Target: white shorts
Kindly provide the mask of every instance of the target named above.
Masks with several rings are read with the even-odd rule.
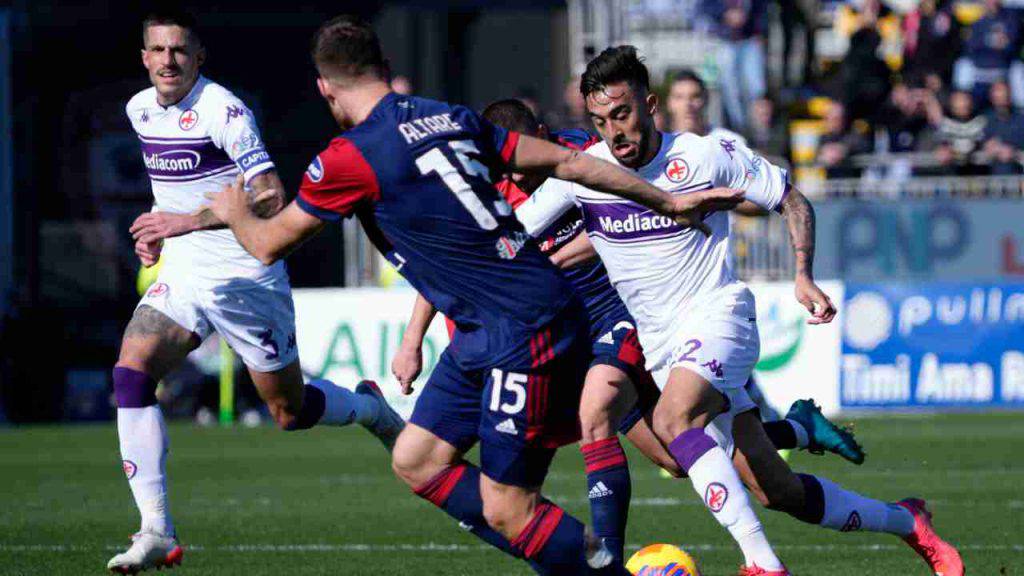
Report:
[[[744,388],[759,358],[760,346],[754,297],[747,287],[740,285],[723,290],[686,317],[679,320],[675,326],[672,349],[656,358],[649,358],[653,376],[659,388],[663,390],[673,368],[682,367],[696,373],[709,382],[729,400],[730,410],[716,417],[706,429],[731,456],[733,447],[732,422],[735,415],[754,409],[756,406]]]
[[[214,331],[221,335],[249,368],[258,372],[273,372],[292,364],[298,357],[296,338],[294,307],[289,283],[286,276],[258,282],[245,279],[236,279],[226,283],[210,284],[195,281],[187,271],[165,268],[137,305],[153,307],[182,327],[194,333],[200,340],[204,340]]]

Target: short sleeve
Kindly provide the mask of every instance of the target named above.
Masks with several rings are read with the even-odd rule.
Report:
[[[458,106],[453,109],[453,117],[462,127],[477,131],[476,139],[483,155],[495,160],[503,166],[508,165],[512,158],[520,137],[519,133],[507,130],[488,121],[472,110],[463,106]]]
[[[379,185],[374,171],[357,147],[346,138],[337,138],[311,162],[303,177],[298,196],[296,200],[299,206],[307,212],[323,220],[336,221],[351,215],[361,206],[379,199],[380,195]]]
[[[569,182],[552,178],[548,178],[545,183],[516,208],[515,215],[530,235],[536,237],[541,234],[569,210],[575,206],[573,184]]]
[[[247,183],[257,175],[274,169],[275,167],[261,137],[252,112],[239,101],[235,100],[226,103],[220,113],[222,119],[217,119],[211,134],[215,144],[222,149],[237,166]]]
[[[709,162],[712,166],[713,182],[714,186],[722,186],[745,191],[745,199],[767,210],[778,210],[789,189],[788,174],[786,170],[772,164],[752,151],[743,143],[731,139],[709,139]]]

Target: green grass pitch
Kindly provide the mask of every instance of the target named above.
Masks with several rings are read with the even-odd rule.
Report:
[[[286,435],[271,428],[202,429],[172,425],[169,465],[171,506],[187,555],[177,575],[527,575],[525,566],[481,546],[445,516],[414,496],[392,476],[383,448],[361,429],[322,429]],[[794,468],[825,474],[848,487],[889,500],[920,494],[931,502],[940,532],[961,548],[971,575],[1024,574],[1024,414],[997,413],[930,416],[897,416],[857,420],[855,429],[869,452],[866,464],[855,468],[833,456],[794,455]],[[126,544],[138,518],[119,464],[114,425],[0,428],[0,575],[80,575],[104,573],[106,559]],[[628,541],[633,548],[656,541],[680,544],[697,558],[706,576],[734,575],[741,556],[700,503],[687,481],[666,481],[635,452],[629,452],[635,481]],[[893,536],[870,534],[841,534],[807,526],[776,513],[761,511],[768,534],[796,575],[925,575],[924,564]],[[588,518],[581,455],[572,447],[559,454],[545,491],[579,517]]]

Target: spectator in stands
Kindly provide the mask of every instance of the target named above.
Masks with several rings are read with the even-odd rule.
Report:
[[[963,90],[955,90],[950,95],[948,113],[943,113],[942,107],[934,97],[925,102],[930,122],[933,126],[933,132],[931,136],[931,147],[939,164],[953,169],[952,174],[969,175],[982,172],[974,162],[972,156],[981,146],[985,136],[987,118],[977,113],[971,93]]]
[[[990,101],[991,107],[987,115],[987,122],[984,134],[984,150],[990,158],[992,174],[1021,174],[1020,154],[1024,147],[1024,116],[1015,111],[1012,105],[1009,85],[1001,81],[993,84],[990,90]]]
[[[751,118],[748,141],[751,148],[757,151],[773,164],[784,166],[789,165],[789,135],[785,120],[775,113],[775,103],[768,96],[755,101],[751,108]]]
[[[586,116],[586,107],[584,99],[580,92],[579,79],[572,79],[566,85],[562,94],[562,104],[553,112],[550,125],[556,129],[562,129],[577,128],[590,131],[592,127]]]
[[[765,60],[764,39],[767,32],[767,0],[706,0],[700,4],[702,13],[710,25],[712,32],[723,42],[718,54],[718,64],[722,89],[723,102],[729,126],[740,131],[746,126],[748,106],[755,100],[762,97],[765,92]]]
[[[782,85],[799,87],[810,83],[813,79],[813,68],[815,56],[815,33],[818,14],[820,10],[819,2],[815,0],[778,0],[783,37]],[[792,78],[791,68],[793,51],[798,29],[799,29],[803,47],[803,57],[801,70],[798,78]]]
[[[840,84],[833,90],[836,99],[842,102],[849,117],[854,118],[874,118],[890,92],[890,68],[878,57],[878,50],[882,39],[874,28],[861,28],[851,37],[849,50],[840,65],[837,79]]]
[[[869,142],[863,136],[850,128],[846,115],[844,106],[838,102],[833,102],[828,108],[824,117],[825,133],[820,137],[817,155],[817,163],[827,169],[829,177],[849,177],[856,176],[856,170],[851,166],[850,159],[852,155],[868,152],[870,148]]]
[[[986,14],[971,26],[962,57],[956,63],[954,71],[954,84],[957,89],[969,91],[980,101],[985,101],[990,85],[1000,80],[1007,80],[1013,90],[1019,93],[1024,91],[1024,68],[1018,58],[1021,44],[1021,25],[1017,17],[1010,11],[1003,8],[1000,0],[985,0]]]
[[[949,0],[922,0],[917,8],[909,13],[903,20],[904,50],[903,72],[906,77],[927,84],[931,90],[937,90],[938,86],[949,84],[954,63],[960,52],[961,38],[961,27],[952,13]]]
[[[883,106],[879,115],[879,125],[885,128],[888,135],[888,151],[892,153],[903,153],[916,151],[922,149],[922,138],[929,128],[929,124],[925,102],[934,96],[924,89],[919,87],[911,87],[904,83],[900,83],[893,87],[887,103]]]

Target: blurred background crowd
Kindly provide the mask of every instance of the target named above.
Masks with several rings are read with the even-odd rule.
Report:
[[[728,128],[770,160],[788,166],[793,179],[814,202],[818,217],[817,277],[845,282],[1019,281],[1024,275],[1023,201],[1024,166],[1024,0],[522,0],[511,4],[477,0],[294,0],[286,5],[272,0],[176,2],[197,15],[208,54],[203,72],[241,97],[254,111],[284,184],[293,194],[309,161],[338,130],[315,88],[308,50],[311,35],[324,19],[342,12],[356,12],[375,23],[395,74],[394,89],[482,108],[498,98],[521,97],[553,128],[589,128],[577,80],[587,61],[608,46],[629,42],[640,48],[662,103],[661,128],[705,133]],[[138,299],[138,264],[128,227],[153,201],[138,142],[123,112],[128,98],[149,85],[138,57],[146,5],[120,0],[69,3],[58,0],[0,0],[0,421],[108,418],[109,371],[124,327]],[[354,221],[330,227],[287,261],[294,288],[401,286],[401,278],[379,260]],[[736,219],[733,247],[740,277],[756,282],[792,278],[791,247],[781,218]],[[175,411],[208,420],[217,403],[217,389],[194,393],[196,382],[214,382],[225,372],[218,343],[213,339],[195,355],[191,370],[166,386]],[[355,328],[380,324],[374,319],[339,326],[325,342],[340,350],[366,346]],[[344,361],[361,377],[388,377],[384,352],[377,359]],[[372,342],[394,337],[385,329]]]

